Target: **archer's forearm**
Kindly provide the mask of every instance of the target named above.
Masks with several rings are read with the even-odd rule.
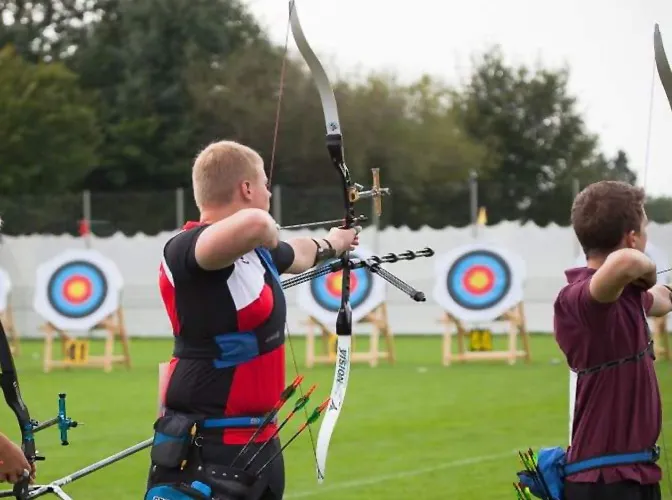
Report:
[[[648,312],[648,316],[659,317],[664,316],[672,311],[672,291],[663,285],[656,285],[647,291],[647,292],[651,294],[653,298],[653,303]]]
[[[311,237],[297,237],[286,241],[292,248],[294,252],[294,260],[287,272],[291,274],[299,274],[313,267],[314,266],[317,250],[317,246]],[[327,245],[316,238],[315,238],[323,246]]]

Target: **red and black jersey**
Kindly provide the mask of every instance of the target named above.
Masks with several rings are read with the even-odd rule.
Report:
[[[171,322],[175,343],[163,405],[169,410],[202,415],[207,418],[262,416],[270,410],[278,400],[285,385],[285,355],[284,351],[286,304],[279,277],[294,261],[294,251],[287,243],[281,242],[274,251],[258,248],[245,254],[229,267],[213,271],[202,270],[195,259],[196,240],[207,226],[189,221],[179,234],[169,240],[165,246],[159,272],[159,285],[163,302]],[[254,429],[225,429],[222,440],[229,445],[246,443]],[[269,426],[259,437],[260,441],[267,440],[276,428]]]

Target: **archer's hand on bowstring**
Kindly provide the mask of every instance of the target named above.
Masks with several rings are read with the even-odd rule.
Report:
[[[1,433],[0,435],[0,482],[7,482],[14,484],[23,479],[25,471],[29,471],[30,477],[31,484],[35,477],[35,463],[29,463],[20,447],[18,446]]]
[[[347,251],[356,249],[354,248],[359,245],[359,240],[358,236],[362,229],[359,225],[349,229],[337,228],[332,228],[329,232],[326,239],[330,242],[336,252],[336,256],[340,256]]]

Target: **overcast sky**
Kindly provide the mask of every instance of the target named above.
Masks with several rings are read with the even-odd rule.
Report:
[[[548,68],[567,64],[571,70],[570,91],[579,98],[579,106],[590,130],[601,136],[601,150],[611,155],[620,148],[627,152],[632,167],[639,175],[641,185],[644,181],[653,63],[653,29],[656,22],[660,24],[668,55],[672,60],[672,0],[565,0],[559,3],[536,0],[470,0],[466,1],[427,0],[297,0],[297,7],[306,37],[333,79],[339,74],[377,70],[392,70],[404,80],[410,80],[428,72],[453,84],[462,81],[469,75],[471,56],[485,50],[495,43],[501,45],[509,63],[542,64]],[[672,194],[672,112],[656,75],[654,91],[649,163],[646,179],[647,190],[653,195]],[[288,5],[286,0],[244,0],[275,42],[284,43]],[[297,50],[290,35],[290,50]]]

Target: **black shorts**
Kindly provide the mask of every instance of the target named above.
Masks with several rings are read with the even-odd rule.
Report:
[[[630,481],[626,481],[607,484],[601,482],[597,483],[579,483],[565,482],[565,500],[661,500],[661,490],[659,484],[645,485]]]
[[[262,492],[258,498],[262,500],[281,500],[284,494],[285,482],[284,460],[281,452],[276,459],[264,470],[262,477]],[[206,478],[191,467],[187,467],[184,471],[166,469],[152,464],[147,483],[148,488],[161,483],[189,483],[196,481],[208,482]],[[200,459],[205,466],[214,466],[219,465],[229,467],[236,456],[243,446],[235,445],[212,444],[205,443],[198,448]],[[275,438],[261,451],[247,471],[254,474],[274,455],[280,450],[281,446],[279,439]],[[235,463],[235,468],[242,468],[247,462],[261,447],[263,443],[256,443],[249,446],[245,452]]]

